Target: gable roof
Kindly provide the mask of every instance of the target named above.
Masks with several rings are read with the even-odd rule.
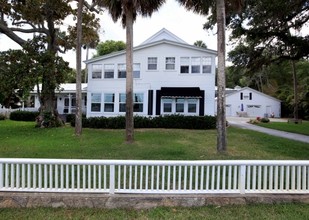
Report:
[[[249,87],[244,87],[240,89],[235,91],[236,92],[233,92],[226,94],[226,97],[239,93],[245,90],[249,90],[250,91],[266,97],[274,100],[279,102],[283,102],[282,101],[271,96],[256,90]]]
[[[153,35],[142,43],[139,45],[142,45],[152,43],[158,41],[165,40],[172,41],[180,43],[187,44],[186,42],[169,31],[167,29],[163,28],[155,34]]]
[[[163,28],[162,30],[158,32],[138,46],[137,46],[133,48],[133,52],[137,51],[162,44],[165,44],[172,45],[185,48],[203,52],[208,53],[213,55],[217,55],[217,51],[205,48],[195,46],[187,43],[178,37],[167,30]],[[120,51],[119,51],[108,54],[98,57],[90,59],[83,62],[87,64],[106,59],[114,57],[125,54],[127,52],[124,50]]]

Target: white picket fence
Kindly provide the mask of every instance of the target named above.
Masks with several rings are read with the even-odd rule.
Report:
[[[34,159],[0,158],[0,191],[23,192],[66,192],[107,193],[111,194],[118,193],[124,193],[175,194],[194,194],[217,193],[235,193],[239,194],[262,193],[272,193],[309,194],[309,161],[268,161],[250,160],[236,161],[232,160],[194,161],[154,161],[132,160],[86,160],[64,159]]]

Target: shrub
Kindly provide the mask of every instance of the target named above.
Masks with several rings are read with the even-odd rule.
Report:
[[[269,118],[265,118],[265,117],[260,120],[260,121],[264,123],[269,123],[270,122]]]
[[[10,113],[10,120],[21,121],[35,121],[36,118],[39,114],[39,112],[20,111],[15,111]]]
[[[214,129],[216,126],[216,118],[212,116],[194,116],[172,115],[166,115],[164,116],[152,117],[134,116],[134,128],[170,128],[191,129]],[[82,125],[83,127],[94,128],[102,128],[121,129],[125,129],[125,116],[119,116],[115,117],[99,117],[83,118]],[[71,126],[75,126],[75,120],[71,120]]]
[[[0,115],[0,120],[5,120],[6,119],[5,115],[1,114]]]

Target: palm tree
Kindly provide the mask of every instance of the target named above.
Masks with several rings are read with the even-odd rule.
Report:
[[[194,42],[194,46],[195,46],[207,49],[207,45],[201,40],[198,40]]]
[[[207,15],[212,8],[213,13],[216,13],[217,31],[217,38],[218,58],[218,62],[217,85],[218,89],[217,102],[217,152],[223,152],[227,151],[226,125],[225,99],[225,37],[225,30],[226,26],[225,11],[225,0],[176,0],[182,5],[184,5],[186,9],[191,10],[195,12],[200,14]],[[244,0],[229,0],[228,4],[233,5],[240,6],[240,2]]]
[[[81,56],[82,36],[82,12],[84,0],[79,0],[78,4],[77,19],[77,28],[76,49],[76,103],[76,111],[75,130],[75,134],[76,136],[80,136],[82,132],[82,106],[81,101],[82,103],[81,84]]]
[[[120,19],[122,20],[122,24],[125,29],[126,27],[126,139],[125,137],[127,143],[132,143],[134,140],[134,132],[133,109],[133,47],[133,24],[136,19],[137,14],[141,14],[143,16],[151,16],[153,12],[158,10],[165,1],[166,0],[105,0],[98,0],[98,4],[103,7],[107,8],[112,18],[115,22]]]

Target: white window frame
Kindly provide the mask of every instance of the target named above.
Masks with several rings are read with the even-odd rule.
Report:
[[[204,74],[208,74],[212,73],[212,59],[211,57],[207,57],[203,56],[202,59],[202,73]]]
[[[120,79],[124,79],[126,78],[126,64],[124,63],[120,63],[122,64],[118,64],[117,67],[117,78]],[[124,73],[125,77],[123,77],[122,73],[123,75]]]
[[[115,94],[113,93],[104,93],[104,106],[103,111],[107,113],[115,112]],[[112,105],[112,107],[113,111],[106,111],[106,106],[108,105]],[[112,97],[111,101],[110,98],[110,97]]]
[[[199,99],[194,97],[190,98],[181,97],[177,98],[162,97],[161,100],[161,114],[163,115],[178,114],[185,115],[198,116],[199,114]],[[196,111],[194,112],[189,112],[189,105],[191,104],[195,104]],[[171,105],[171,111],[165,111],[164,107],[166,103]],[[179,104],[183,104],[183,107],[184,111],[177,111],[177,105],[181,105]],[[182,101],[183,100],[185,101]]]
[[[183,74],[189,74],[190,72],[190,57],[180,57],[180,73]],[[183,71],[185,72],[182,71],[182,67],[186,67],[187,68],[187,72]]]
[[[140,63],[134,63],[133,66],[133,78],[140,78],[141,71],[141,67]]]
[[[165,57],[165,70],[166,70],[170,71],[175,70],[176,64],[176,57]]]
[[[92,64],[92,79],[102,79],[102,64]]]
[[[91,100],[90,111],[93,112],[101,112],[102,108],[102,94],[100,93],[91,93]],[[92,106],[92,104],[99,104],[99,111],[93,111]],[[97,97],[94,99],[94,98],[96,95]]]
[[[201,57],[191,57],[191,74],[200,74],[201,72]],[[195,71],[196,68],[199,71]]]
[[[147,68],[148,70],[153,71],[158,70],[158,58],[156,57],[148,57],[148,61]]]
[[[114,71],[114,64],[104,64],[104,78],[107,79],[114,79],[115,74]],[[112,73],[112,77],[107,77],[107,74],[109,74]]]

